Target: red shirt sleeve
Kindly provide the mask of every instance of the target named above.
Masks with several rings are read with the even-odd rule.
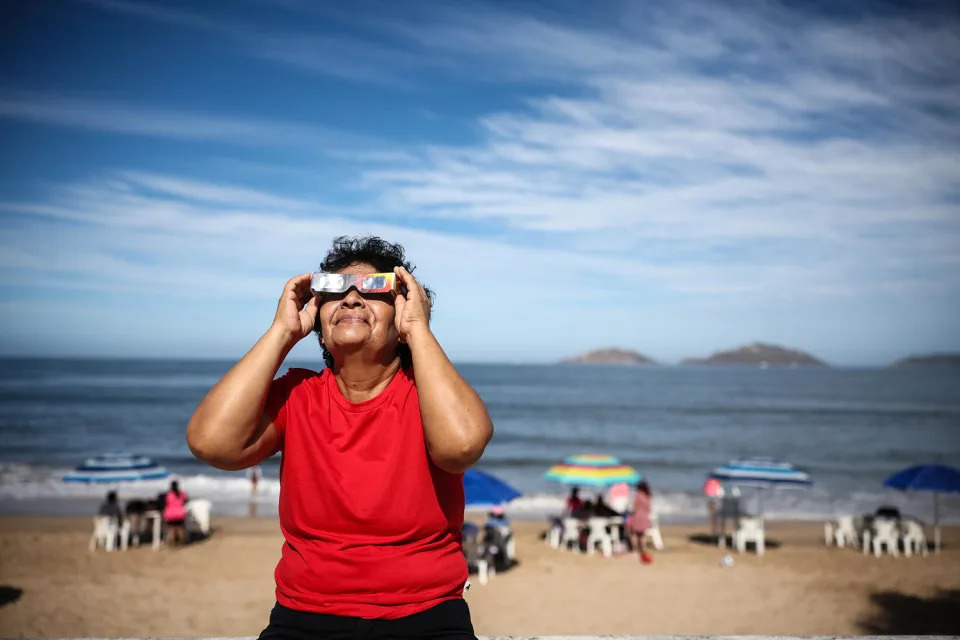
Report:
[[[278,437],[278,444],[277,451],[282,450],[289,411],[289,407],[296,401],[294,391],[304,382],[319,375],[315,372],[307,369],[291,368],[288,372],[273,381],[268,392],[265,404],[264,411],[270,418],[275,426]]]

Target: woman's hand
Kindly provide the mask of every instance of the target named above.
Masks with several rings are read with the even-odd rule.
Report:
[[[395,321],[397,330],[403,342],[407,341],[411,335],[423,330],[429,331],[429,322],[431,303],[422,285],[403,267],[395,267],[394,272],[406,289],[406,294],[398,293],[395,300]]]
[[[291,347],[304,337],[313,331],[319,306],[319,299],[310,291],[311,273],[306,273],[291,278],[286,284],[279,301],[272,328],[282,333],[289,342]]]

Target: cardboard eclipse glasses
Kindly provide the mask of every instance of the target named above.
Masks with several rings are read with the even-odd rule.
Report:
[[[311,276],[311,292],[315,295],[320,295],[324,293],[345,293],[352,287],[362,294],[389,293],[397,294],[401,289],[401,283],[394,273],[348,274],[313,272]]]

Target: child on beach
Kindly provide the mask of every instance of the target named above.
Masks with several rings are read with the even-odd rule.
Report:
[[[634,499],[633,510],[626,520],[626,528],[633,538],[634,542],[634,548],[637,549],[642,563],[649,564],[653,561],[647,550],[645,535],[645,531],[651,528],[652,524],[650,519],[651,505],[651,499],[649,485],[644,481],[640,481],[637,485]]]

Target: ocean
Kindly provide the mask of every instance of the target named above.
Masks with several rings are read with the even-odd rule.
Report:
[[[818,519],[841,513],[864,513],[889,503],[928,522],[932,517],[932,496],[885,490],[883,479],[910,464],[937,462],[960,466],[960,372],[884,369],[808,368],[666,367],[460,364],[458,368],[486,402],[497,431],[478,467],[497,475],[525,493],[508,508],[514,516],[540,518],[559,506],[567,489],[542,478],[547,467],[574,453],[609,453],[636,467],[653,487],[655,507],[663,521],[690,521],[706,516],[700,490],[709,471],[731,459],[748,456],[776,457],[809,471],[815,483],[810,490],[766,491],[762,506],[767,517]],[[0,359],[0,514],[88,514],[108,487],[63,483],[60,477],[90,456],[119,450],[149,456],[172,471],[191,496],[211,498],[218,514],[248,513],[250,493],[246,473],[216,471],[193,458],[183,438],[187,420],[205,393],[233,363],[223,361],[172,360]],[[279,456],[263,464],[265,481],[256,501],[259,515],[276,514]],[[121,499],[154,495],[166,487],[167,480],[118,485]],[[941,497],[941,520],[960,523],[960,497]],[[289,366],[317,367],[316,363],[286,362],[281,372]],[[747,507],[759,496],[746,493]]]

